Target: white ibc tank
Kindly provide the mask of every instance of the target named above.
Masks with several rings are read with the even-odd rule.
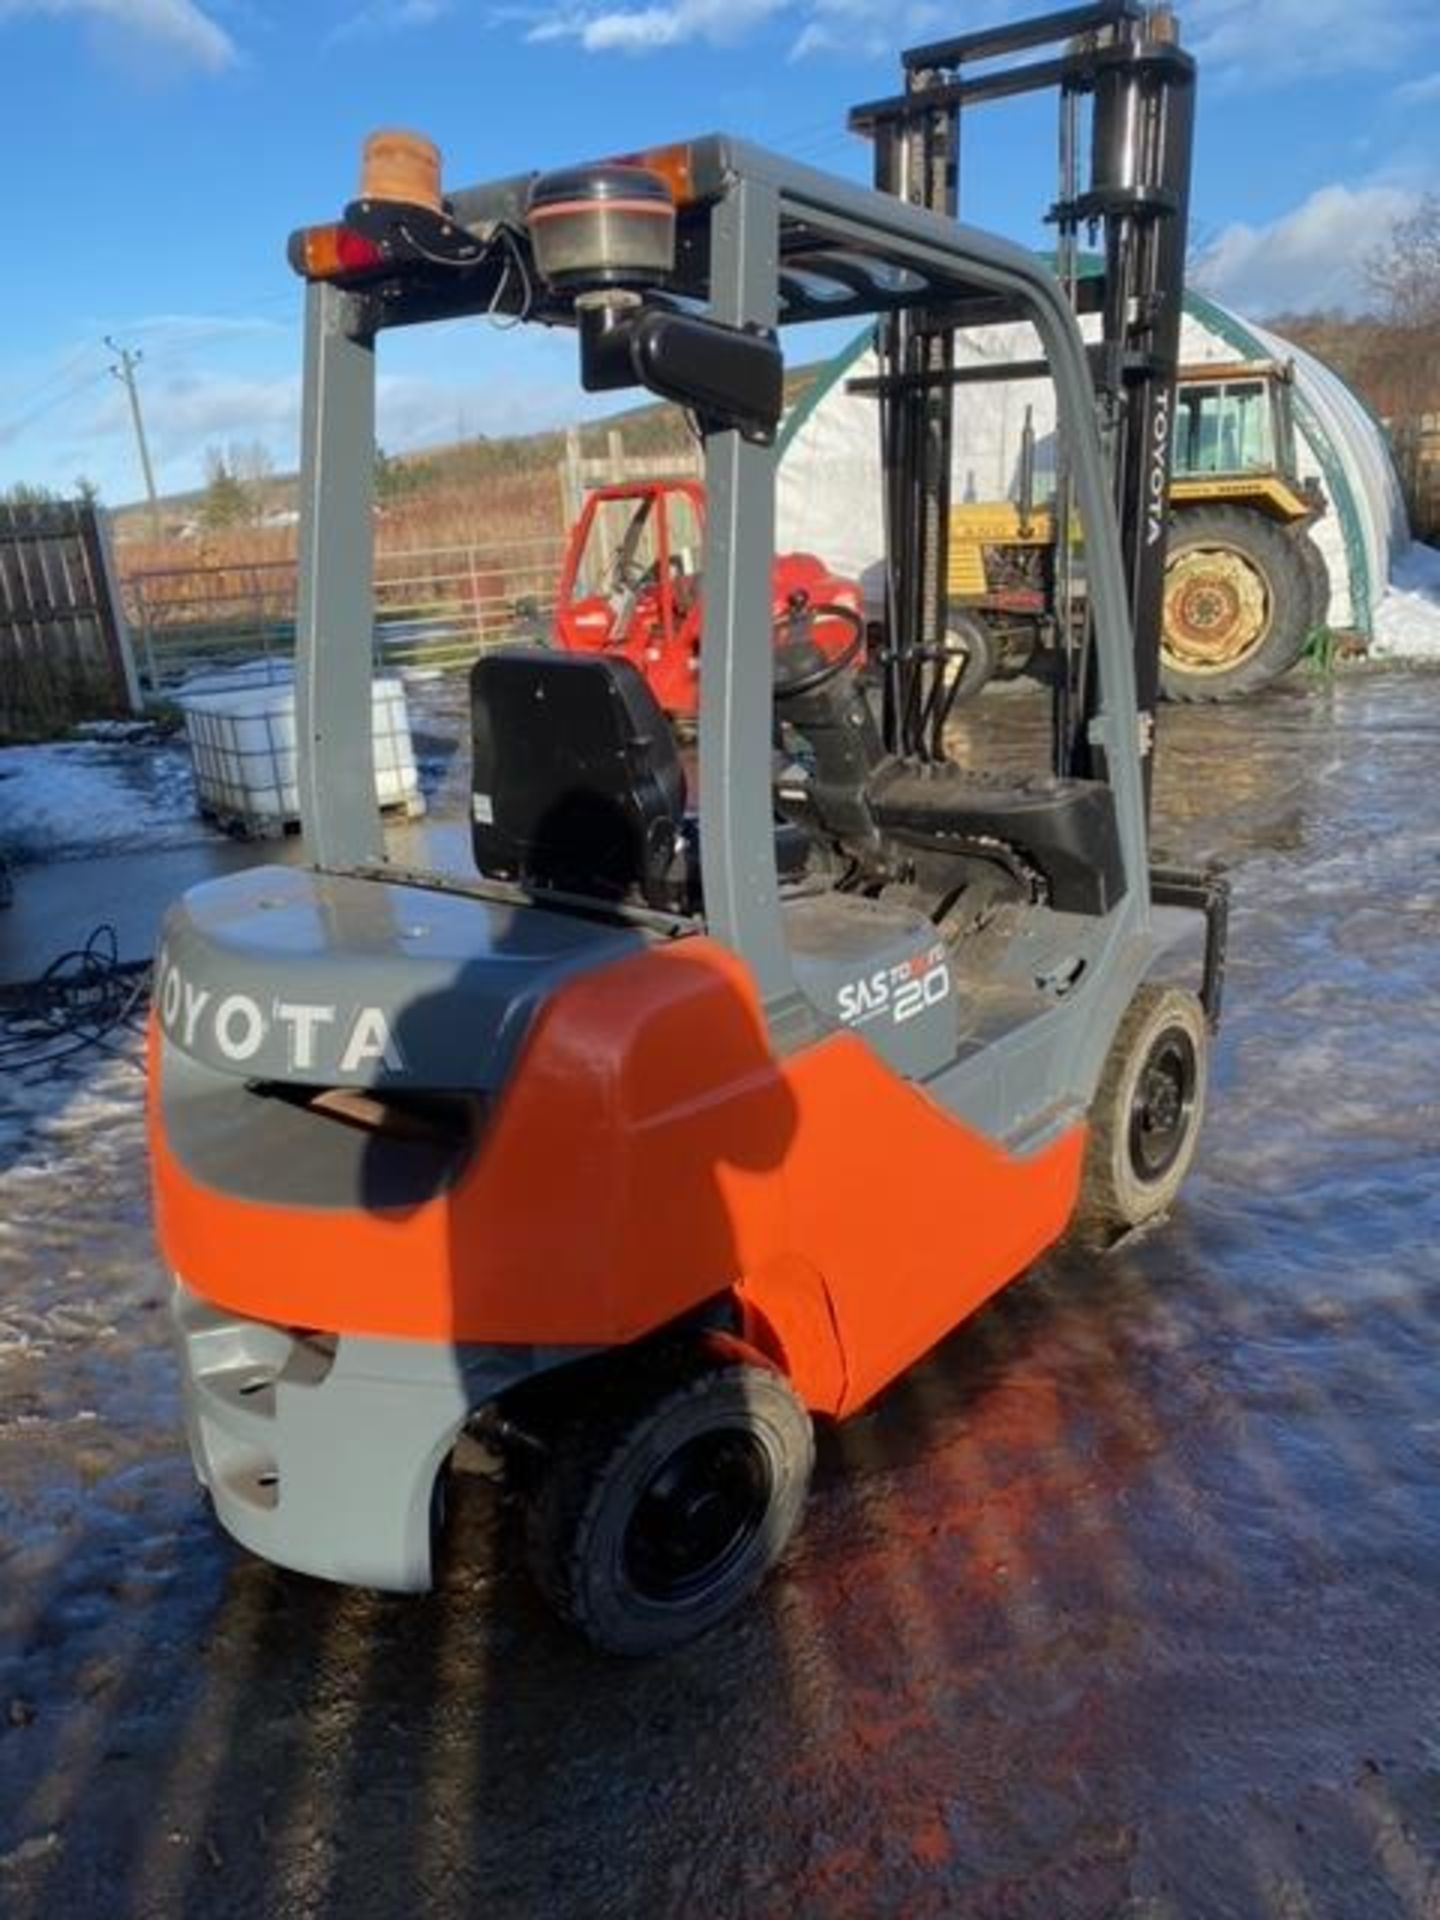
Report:
[[[294,685],[288,680],[268,684],[186,689],[178,695],[189,741],[200,811],[229,829],[262,834],[277,834],[299,819]],[[411,817],[423,813],[404,689],[397,678],[377,678],[373,684],[373,735],[377,798],[381,808],[403,808]]]

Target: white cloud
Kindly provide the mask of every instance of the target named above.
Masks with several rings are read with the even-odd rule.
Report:
[[[1440,70],[1398,86],[1395,91],[1395,98],[1406,105],[1440,101]]]
[[[430,26],[451,12],[451,0],[368,0],[367,4],[338,24],[327,37],[331,43],[386,34]]]
[[[1389,71],[1401,65],[1434,36],[1436,24],[1434,0],[1296,0],[1190,0],[1181,12],[1184,38],[1200,62],[1202,78],[1214,74],[1232,85],[1261,89],[1307,77],[1361,71]]]
[[[300,382],[297,374],[271,378],[238,376],[220,377],[189,373],[151,382],[145,396],[146,425],[164,460],[179,459],[197,453],[206,442],[233,438],[290,440],[298,423]],[[128,425],[117,404],[106,425]]]
[[[144,335],[146,348],[154,350],[180,349],[203,342],[258,335],[293,334],[294,323],[257,315],[186,313],[164,313],[142,317],[124,324],[119,330],[123,336]],[[293,304],[298,314],[300,302],[298,289]]]
[[[587,51],[641,53],[695,41],[716,45],[732,44],[744,38],[754,27],[789,6],[793,0],[671,0],[671,4],[597,11],[584,7],[547,14],[532,25],[526,37],[534,42],[574,39]]]
[[[264,445],[279,470],[293,469],[299,454],[300,379],[296,372],[221,373],[196,364],[164,375],[151,361],[140,368],[147,435],[162,492],[202,484],[206,448],[237,443]],[[382,372],[377,379],[377,440],[390,451],[403,451],[452,442],[469,434],[525,433],[565,423],[581,411],[573,385],[538,366],[505,386],[458,369],[454,376]],[[134,497],[138,488],[133,431],[127,400],[120,384],[102,377],[85,383],[68,405],[52,412],[31,431],[22,420],[13,434],[0,427],[0,485],[20,478],[63,487],[81,470],[100,481],[106,499],[116,503]]]
[[[1382,241],[1394,222],[1412,210],[1418,196],[1402,187],[1380,184],[1354,188],[1338,183],[1319,188],[1295,209],[1267,224],[1232,223],[1202,250],[1190,269],[1190,279],[1200,288],[1258,317],[1274,312],[1359,307],[1364,296],[1357,268],[1365,253]]]
[[[141,39],[207,71],[218,72],[238,60],[238,51],[230,35],[193,0],[0,0],[0,21],[24,15],[72,16],[108,27],[128,40]]]
[[[790,49],[790,58],[797,61],[819,52],[871,59],[894,53],[896,49],[942,30],[947,13],[932,0],[910,0],[910,4],[879,8],[870,0],[811,0],[809,16]]]
[[[527,16],[516,6],[492,8],[490,18],[496,26],[524,21],[531,41],[574,41],[589,52],[648,53],[689,43],[730,44],[781,13],[794,17],[796,31],[791,58],[824,53],[871,59],[942,27],[956,15],[932,0],[748,0],[652,0],[628,6],[602,0],[566,0]],[[1189,0],[1182,10],[1186,41],[1201,59],[1202,73],[1232,87],[1267,88],[1325,74],[1358,70],[1393,71],[1439,38],[1434,0]],[[1009,0],[984,12],[986,18],[1031,12],[1033,0]]]
[[[197,470],[206,446],[237,440],[264,442],[279,465],[293,464],[298,446],[300,379],[297,372],[271,376],[224,376],[196,369],[147,384],[144,398],[146,425],[159,463],[167,468]],[[527,431],[537,410],[553,418],[562,395],[522,388],[498,398],[493,390],[473,381],[438,379],[422,375],[381,372],[376,381],[377,437],[386,447],[403,449],[457,438],[462,423],[490,432]],[[92,433],[126,440],[131,430],[124,394],[106,395],[91,422]]]

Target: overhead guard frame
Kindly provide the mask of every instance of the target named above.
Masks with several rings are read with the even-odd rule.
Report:
[[[1122,554],[1109,504],[1085,350],[1062,288],[1032,255],[1008,241],[745,144],[714,134],[690,144],[692,172],[706,198],[680,211],[677,272],[665,297],[695,304],[728,326],[767,328],[944,303],[963,316],[1028,318],[1036,327],[1052,366],[1062,427],[1073,447],[1077,501],[1089,534],[1089,585],[1103,647],[1103,694],[1091,724],[1099,741],[1137,729],[1133,661]],[[370,765],[375,335],[388,328],[518,309],[519,275],[499,257],[485,267],[370,284],[361,291],[312,282],[307,296],[297,717],[303,743],[302,818],[310,859],[322,869],[375,868],[384,858]],[[776,453],[727,428],[706,435],[707,550],[700,702],[700,830],[707,927],[751,967],[775,1038],[807,1016],[794,980],[779,904],[771,811],[770,561],[774,551]],[[1125,910],[1143,927],[1149,903],[1143,782],[1136,754],[1119,750],[1109,758],[1126,880]],[[531,176],[519,176],[452,195],[452,215],[474,230],[507,225],[513,246],[525,247],[521,222]],[[795,276],[837,254],[845,265],[834,300]],[[551,325],[574,322],[570,300],[541,295],[525,317]]]

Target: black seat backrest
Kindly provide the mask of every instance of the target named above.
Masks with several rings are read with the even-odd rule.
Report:
[[[625,658],[507,647],[482,657],[472,670],[472,841],[476,865],[489,876],[608,899],[638,896],[653,906],[670,905],[687,789],[672,730],[642,674]]]

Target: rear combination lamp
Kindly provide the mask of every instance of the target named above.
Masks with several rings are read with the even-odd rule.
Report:
[[[589,168],[557,171],[538,177],[530,193],[527,223],[536,270],[553,289],[578,294],[655,287],[669,281],[675,266],[675,204],[668,180],[646,167],[606,162]]]
[[[347,280],[377,271],[387,265],[386,256],[380,246],[367,236],[342,223],[330,223],[300,230],[291,235],[288,252],[290,263],[295,272],[308,280]]]

